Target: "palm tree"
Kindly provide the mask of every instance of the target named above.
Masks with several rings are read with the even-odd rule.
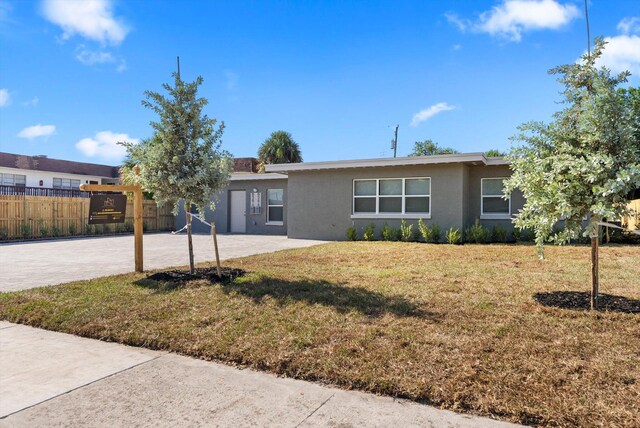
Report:
[[[292,138],[291,133],[281,130],[272,133],[259,148],[258,153],[259,168],[260,172],[264,172],[264,168],[266,164],[297,163],[302,162],[302,158],[299,146]]]

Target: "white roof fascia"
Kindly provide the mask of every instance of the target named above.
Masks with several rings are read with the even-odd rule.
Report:
[[[491,158],[486,158],[486,165],[491,166],[502,166],[502,165],[506,166],[510,165],[509,161],[501,157],[489,157]]]
[[[232,173],[229,181],[244,181],[263,180],[267,180],[288,179],[288,176],[284,174],[272,173]]]
[[[349,160],[317,162],[278,164],[265,165],[266,171],[284,173],[296,171],[356,168],[381,167],[412,165],[426,165],[437,164],[460,163],[478,163],[484,165],[488,162],[483,153],[469,153],[467,154],[459,154],[407,157],[354,160]]]

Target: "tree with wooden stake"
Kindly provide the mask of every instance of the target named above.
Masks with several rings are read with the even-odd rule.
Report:
[[[608,68],[595,66],[605,48],[606,41],[596,38],[594,52],[584,55],[579,62],[551,69],[549,74],[560,75],[558,81],[564,85],[562,102],[567,106],[555,114],[552,123],[530,122],[519,127],[521,133],[511,139],[525,145],[514,147],[508,157],[513,173],[506,183],[504,190],[506,196],[516,189],[522,190],[526,201],[523,208],[514,218],[516,227],[534,229],[538,256],[544,259],[544,242],[565,243],[582,235],[591,237],[592,289],[591,308],[598,309],[598,236],[599,224],[604,218],[611,219],[620,218],[628,214],[627,195],[634,189],[640,187],[640,146],[636,138],[639,123],[624,92],[615,90],[617,86],[626,81],[630,73],[624,72],[612,77]],[[554,231],[554,227],[563,220],[565,226],[559,231]]]
[[[191,274],[195,273],[192,238],[192,221],[191,210],[193,206],[204,219],[205,206],[210,205],[214,208],[212,200],[228,183],[232,167],[231,154],[221,149],[221,139],[224,128],[223,121],[216,127],[216,120],[208,117],[202,110],[209,103],[204,97],[197,97],[197,90],[204,80],[199,76],[192,84],[182,81],[179,71],[173,74],[175,85],[162,84],[169,96],[147,90],[142,104],[159,115],[159,120],[151,122],[153,133],[152,137],[137,144],[123,143],[127,150],[127,159],[121,170],[121,175],[124,182],[137,184],[150,193],[159,205],[168,204],[173,207],[174,214],[178,213],[178,202],[183,199],[186,216],[190,269]],[[139,165],[139,174],[134,174],[131,169],[132,165]]]

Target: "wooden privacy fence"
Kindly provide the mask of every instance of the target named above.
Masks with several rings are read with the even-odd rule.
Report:
[[[628,229],[635,230],[640,228],[640,199],[636,199],[629,203],[629,208],[634,211],[630,216],[622,219],[622,222]]]
[[[17,195],[0,195],[0,240],[23,238],[33,238],[91,234],[97,234],[133,231],[133,202],[130,198],[127,202],[125,224],[88,225],[89,205],[89,198],[84,197],[56,197]],[[169,207],[158,208],[154,200],[143,200],[143,223],[146,231],[174,230],[175,219]]]

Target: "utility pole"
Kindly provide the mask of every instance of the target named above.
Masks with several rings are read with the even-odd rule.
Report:
[[[396,158],[397,152],[397,145],[398,129],[399,125],[396,125],[395,129],[395,133],[393,145],[394,153],[394,158]]]
[[[586,24],[587,34],[588,44],[587,42],[589,60],[591,55],[590,48],[590,33],[589,20],[588,11],[587,0],[584,1],[585,10]]]
[[[179,56],[177,56],[177,71],[178,79],[180,79],[180,63]]]

